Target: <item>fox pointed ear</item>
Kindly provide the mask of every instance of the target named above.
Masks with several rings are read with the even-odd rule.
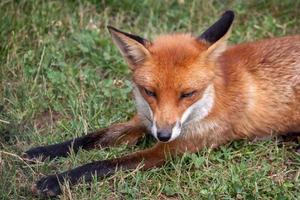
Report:
[[[150,55],[150,53],[147,48],[151,43],[145,39],[142,38],[138,36],[123,32],[111,26],[107,26],[108,29],[112,37],[113,41],[117,46],[119,49],[121,53],[128,63],[130,68],[133,70],[145,61]]]
[[[234,19],[234,12],[230,10],[224,12],[220,19],[216,22],[209,28],[196,39],[199,41],[201,41],[209,44],[210,45],[207,50],[207,55],[214,58],[218,57],[226,48],[227,40],[229,38],[231,30],[231,26]]]

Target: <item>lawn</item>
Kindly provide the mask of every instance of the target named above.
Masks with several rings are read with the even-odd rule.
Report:
[[[230,40],[232,44],[266,38],[300,33],[300,1],[289,0],[229,1],[225,4],[220,1],[197,1],[171,0],[153,1],[149,0],[139,1],[130,0],[124,1],[115,0],[105,1],[69,1],[1,0],[0,5],[0,165],[0,199],[37,199],[30,191],[31,185],[43,175],[64,171],[94,160],[111,158],[149,146],[154,141],[150,138],[134,147],[121,146],[116,148],[88,151],[81,151],[76,155],[54,161],[48,161],[28,165],[18,157],[24,151],[34,146],[50,144],[86,134],[91,131],[105,127],[113,123],[127,120],[136,112],[131,97],[130,72],[120,54],[112,42],[106,28],[108,24],[150,39],[161,33],[174,32],[191,32],[197,35],[218,18],[225,9],[233,9],[237,14]],[[82,183],[71,189],[66,185],[60,199],[250,199],[297,199],[300,195],[300,156],[293,151],[297,144],[290,142],[283,143],[275,139],[267,141],[236,141],[214,150],[206,149],[196,154],[187,154],[182,158],[177,158],[166,163],[163,168],[148,171],[118,172],[114,176],[88,184]]]

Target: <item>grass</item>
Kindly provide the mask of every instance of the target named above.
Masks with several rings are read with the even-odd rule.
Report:
[[[159,1],[135,1],[131,0],[123,1],[114,0],[108,1],[66,1],[2,0],[0,4],[0,82],[0,199],[37,199],[30,193],[30,186],[43,175],[66,170],[94,160],[111,158],[148,146],[149,141],[130,148],[124,146],[104,150],[80,151],[78,155],[60,159],[56,161],[27,165],[16,156],[34,146],[54,143],[85,134],[90,131],[108,126],[113,123],[129,119],[134,113],[134,108],[130,93],[130,73],[119,53],[112,43],[105,26],[109,24],[150,39],[161,33],[177,31],[199,34],[225,10],[229,8],[235,10],[237,16],[230,40],[232,44],[264,38],[300,33],[300,2],[291,0],[233,1],[222,4],[218,1],[173,1],[169,0]],[[293,150],[295,143],[280,143],[276,140],[255,142],[243,141],[233,142],[213,151],[206,149],[196,154],[187,154],[182,158],[178,158],[169,162],[162,168],[143,172],[136,170],[132,172],[119,172],[115,175],[90,185],[82,183],[71,190],[66,186],[60,199],[238,199],[297,199],[300,195],[300,157]]]

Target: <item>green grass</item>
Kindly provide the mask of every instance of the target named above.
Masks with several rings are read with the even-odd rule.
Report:
[[[235,10],[237,16],[230,39],[231,43],[237,43],[265,38],[300,33],[300,1],[289,0],[241,1],[227,1],[225,5],[217,1],[149,1],[121,1],[117,0],[105,1],[66,1],[2,0],[0,4],[0,122],[0,199],[35,199],[30,190],[30,186],[43,175],[66,170],[94,160],[111,158],[145,147],[148,143],[142,143],[135,147],[128,148],[124,146],[104,150],[82,151],[77,155],[51,162],[40,163],[28,166],[16,156],[34,146],[54,143],[81,135],[93,130],[105,127],[113,123],[128,120],[135,110],[130,93],[130,73],[119,53],[113,44],[105,27],[109,24],[150,39],[161,33],[178,31],[199,34],[225,10],[229,8]],[[292,143],[279,144],[276,140],[253,142],[244,141],[234,142],[212,151],[207,149],[195,154],[190,154],[170,161],[162,168],[148,171],[120,172],[113,176],[97,182],[96,180],[90,185],[82,183],[71,190],[66,186],[61,199],[238,199],[297,199],[300,195],[300,157],[293,150],[296,144]]]

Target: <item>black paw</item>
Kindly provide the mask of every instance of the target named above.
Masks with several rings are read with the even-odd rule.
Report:
[[[43,161],[48,158],[51,160],[58,157],[66,157],[68,154],[72,145],[72,141],[71,140],[63,143],[56,144],[44,146],[42,146],[30,149],[24,153],[23,153],[22,157],[24,160],[31,161],[35,161],[40,159]]]
[[[44,161],[47,158],[53,159],[54,157],[51,153],[47,147],[38,147],[30,149],[22,154],[22,158],[27,161],[33,161],[40,160]]]
[[[47,176],[41,179],[34,185],[31,187],[32,192],[40,196],[54,197],[59,195],[61,192],[60,184],[63,184],[63,180],[62,176],[58,175],[49,175],[51,176]]]

